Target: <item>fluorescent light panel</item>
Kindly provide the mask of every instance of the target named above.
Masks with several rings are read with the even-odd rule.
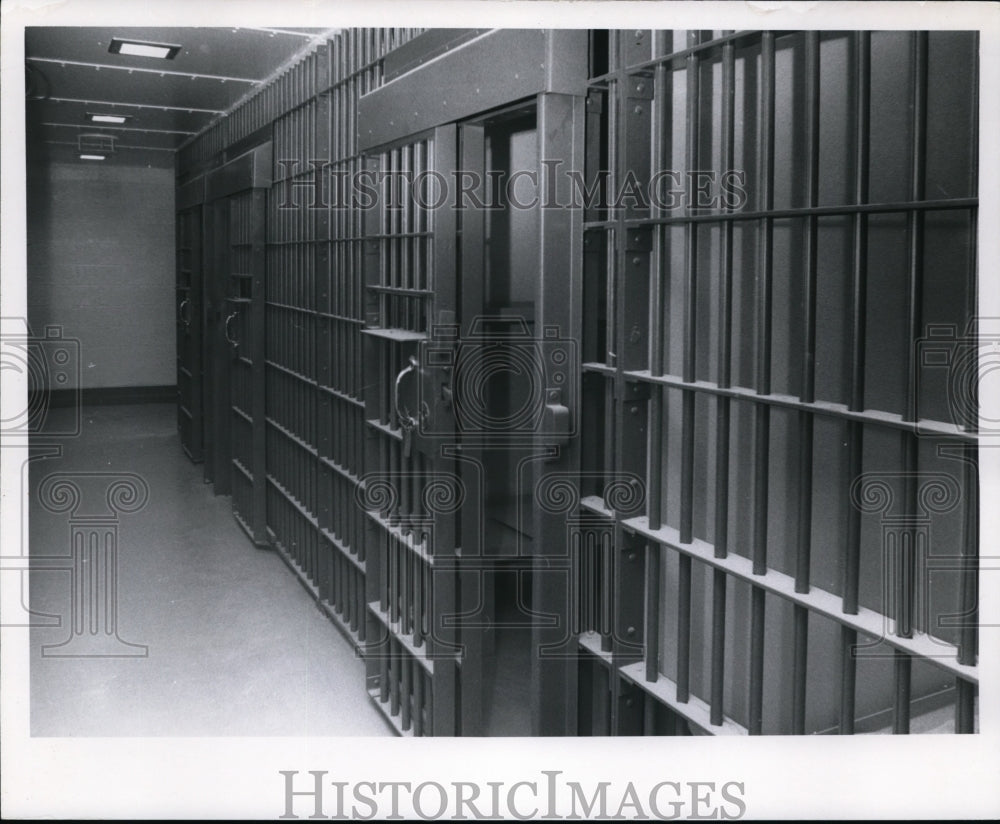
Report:
[[[156,43],[141,41],[127,40],[120,38],[112,38],[109,48],[109,52],[118,54],[165,59],[173,59],[182,47],[180,45]]]
[[[122,124],[126,122],[130,116],[113,114],[87,113],[87,118],[90,122],[97,123]]]
[[[89,160],[102,161],[106,159],[105,155],[97,154],[89,154],[83,153],[79,155],[79,159],[85,160]]]

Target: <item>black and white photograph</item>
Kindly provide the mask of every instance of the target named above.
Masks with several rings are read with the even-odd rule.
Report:
[[[991,3],[479,2],[38,2],[4,3],[3,26],[0,635],[2,802],[9,818],[537,819],[994,818],[1000,815],[997,499],[1000,485],[1000,234],[1000,6]]]

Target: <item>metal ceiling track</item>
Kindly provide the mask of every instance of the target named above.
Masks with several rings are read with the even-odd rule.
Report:
[[[190,107],[171,106],[155,104],[105,101],[81,98],[47,97],[45,101],[72,103],[85,103],[100,106],[137,108],[142,109],[151,109],[163,111],[177,111],[191,113],[200,113],[216,115],[224,114],[224,110],[219,110]]]
[[[97,70],[106,69],[131,73],[140,73],[188,77],[194,79],[218,80],[223,83],[228,82],[258,84],[262,81],[252,78],[247,78],[197,73],[184,72],[172,70],[113,65],[113,64],[69,60],[60,58],[34,57],[26,57],[27,61],[55,64],[63,66],[74,66],[92,68]]]

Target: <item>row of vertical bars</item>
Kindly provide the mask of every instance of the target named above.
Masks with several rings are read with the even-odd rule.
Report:
[[[248,189],[229,198],[229,291],[226,326],[227,332],[236,343],[232,348],[230,383],[232,450],[232,509],[241,525],[253,536],[259,502],[255,494],[255,481],[259,481],[255,456],[254,426],[264,426],[263,421],[255,421],[255,391],[253,341],[264,332],[257,327],[252,301],[256,218],[254,193]]]
[[[683,56],[672,57],[664,33],[653,33],[653,53],[669,58],[643,68],[654,80],[652,164],[659,170],[666,162],[661,134],[670,127],[669,71],[686,71],[685,160],[689,169],[699,167],[699,59],[721,56],[721,154],[725,168],[732,168],[735,148],[735,38],[722,33],[718,43],[706,42],[702,32],[689,32]],[[773,187],[775,132],[775,34],[760,33],[759,144],[761,215],[758,220],[758,269],[754,337],[757,395],[770,395],[773,246]],[[815,403],[817,237],[818,205],[820,94],[819,33],[805,32],[805,184],[801,402]],[[906,210],[908,245],[907,323],[911,341],[917,341],[921,327],[924,173],[926,158],[927,32],[912,33],[912,94],[911,199],[915,207]],[[862,207],[853,212],[850,335],[850,411],[863,411],[867,274],[867,215]],[[855,142],[854,203],[867,205],[870,149],[871,37],[862,31],[852,35]],[[754,512],[749,549],[754,575],[768,572],[768,489],[770,445],[770,404],[763,398],[754,405]],[[795,592],[809,594],[813,491],[813,410],[798,412],[800,439],[797,540],[794,561]],[[712,571],[711,641],[709,690],[710,726],[721,726],[724,716],[727,571],[717,568]],[[763,730],[765,614],[765,589],[751,585],[747,732],[758,735]],[[719,215],[721,255],[717,298],[719,333],[718,387],[731,386],[733,222]],[[650,540],[646,555],[645,678],[651,682],[660,679],[659,634],[662,630],[662,545]],[[664,259],[665,230],[654,205],[650,288],[649,375],[663,376]],[[728,553],[730,397],[717,395],[715,557],[725,558]],[[678,553],[676,611],[676,701],[684,704],[690,697],[691,555]],[[697,311],[697,222],[684,223],[685,257],[682,383],[693,385]],[[793,629],[791,734],[806,732],[806,687],[808,674],[809,606],[793,604]],[[694,390],[682,386],[679,541],[692,541],[693,494]],[[913,530],[901,540],[892,600],[894,632],[901,637],[913,637],[916,534]],[[966,614],[975,613],[976,501],[975,444],[959,445],[965,460],[966,516],[965,559],[960,600]],[[653,382],[649,406],[649,456],[649,528],[660,530],[662,485],[658,458],[662,449],[663,389]],[[858,613],[861,533],[861,513],[852,507],[843,559],[843,613]],[[857,631],[842,626],[840,733],[854,733]],[[896,652],[894,732],[909,732],[912,655]],[[599,79],[613,113],[629,56],[615,37],[610,38],[607,76]],[[973,731],[976,684],[956,677],[956,732]],[[911,510],[916,506],[917,433],[902,429],[904,468],[912,477],[904,492]],[[862,422],[846,421],[850,478],[862,473]],[[905,420],[917,420],[916,354],[909,354]],[[960,663],[975,665],[975,621],[965,621],[958,649]],[[617,141],[627,139],[609,116],[604,120],[612,159]],[[975,309],[974,270],[970,274],[970,318]],[[621,288],[612,269],[606,283],[609,293]],[[618,335],[609,329],[606,340],[609,350]],[[591,223],[594,232],[608,224]],[[615,366],[613,355],[601,362]]]
[[[238,519],[251,533],[257,509],[266,509],[266,534],[310,585],[334,620],[363,647],[367,634],[365,513],[358,502],[365,476],[363,388],[366,378],[363,354],[362,220],[360,212],[338,198],[330,182],[344,179],[363,167],[356,138],[358,98],[381,85],[383,56],[418,33],[417,29],[348,29],[316,48],[186,145],[178,152],[178,181],[186,180],[242,151],[247,138],[257,135],[272,142],[272,184],[267,198],[266,247],[252,245],[254,196],[247,192],[234,196],[230,208],[231,267],[227,331],[237,342],[232,351],[233,506]],[[257,251],[267,255],[263,296],[254,291],[253,273],[258,270]],[[263,410],[254,411],[255,369],[264,368]],[[425,715],[416,696],[406,724],[420,732]],[[263,365],[252,359],[250,341],[263,340]],[[254,449],[264,442],[261,477],[255,475]],[[263,306],[263,315],[253,313],[256,300]]]
[[[424,735],[433,731],[429,716],[435,686],[430,660],[436,650],[433,635],[433,520],[423,496],[432,477],[430,460],[420,451],[413,449],[406,431],[417,414],[415,393],[397,385],[397,379],[418,354],[413,341],[405,333],[428,334],[429,321],[432,226],[430,212],[421,206],[410,182],[431,168],[433,141],[422,139],[376,154],[379,176],[391,187],[381,189],[377,211],[364,226],[365,249],[370,261],[364,293],[365,329],[387,334],[367,337],[367,349],[379,377],[365,414],[372,415],[369,437],[375,440],[370,449],[378,470],[391,480],[393,495],[387,506],[372,515],[372,540],[378,549],[377,601],[371,604],[375,625],[384,633],[378,656],[376,704],[407,734]]]
[[[381,29],[349,29],[320,45],[298,62],[270,80],[249,97],[182,146],[178,153],[178,166],[182,173],[212,160],[230,146],[272,123],[290,111],[332,87],[349,81],[358,73],[378,67],[385,54],[416,36],[422,30],[411,28],[385,28]]]

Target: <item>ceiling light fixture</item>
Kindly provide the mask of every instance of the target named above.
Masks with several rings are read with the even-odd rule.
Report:
[[[95,123],[124,124],[130,117],[125,115],[90,113],[88,112],[86,116],[89,121]]]
[[[106,155],[96,154],[80,154],[79,157],[82,160],[89,160],[102,161],[106,159]]]
[[[183,46],[172,44],[167,44],[112,38],[109,48],[109,52],[118,54],[165,59],[173,59]]]

